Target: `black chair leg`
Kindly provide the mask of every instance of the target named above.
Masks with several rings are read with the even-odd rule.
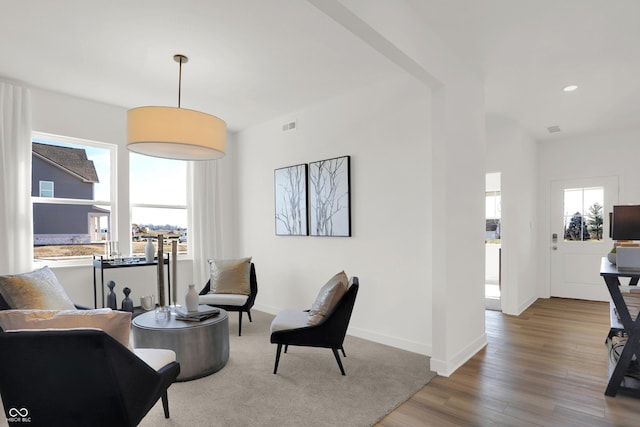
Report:
[[[346,357],[346,353],[345,352],[344,347],[341,347],[341,350],[344,357]]]
[[[242,324],[242,311],[239,311],[239,334],[237,335],[241,336]]]
[[[161,397],[164,413],[165,418],[169,419],[169,415],[168,398],[167,391],[165,390]]]
[[[338,352],[338,349],[334,348],[332,350],[333,352],[340,369],[342,375],[344,376],[346,375]]]
[[[285,345],[285,348],[284,353],[287,353],[288,349],[288,345],[289,344]]]
[[[248,319],[249,317],[250,322],[252,322],[251,312],[249,311],[247,311]]]
[[[276,374],[278,366],[282,348],[282,344],[278,344],[277,349],[275,363],[273,374]]]

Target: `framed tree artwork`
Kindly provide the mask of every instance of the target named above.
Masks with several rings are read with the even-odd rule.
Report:
[[[275,201],[275,227],[276,235],[308,235],[307,196],[307,164],[302,164],[283,168],[276,169],[274,173]]]
[[[351,236],[350,191],[350,155],[336,158],[309,163],[309,199],[310,221],[310,236]]]

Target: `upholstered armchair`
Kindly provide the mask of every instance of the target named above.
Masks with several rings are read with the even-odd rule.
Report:
[[[359,286],[358,277],[353,276],[347,285],[346,275],[342,272],[335,276],[321,289],[317,298],[310,310],[302,311],[288,309],[280,312],[272,321],[270,342],[277,345],[275,364],[273,374],[277,373],[283,344],[285,354],[290,346],[302,346],[328,348],[332,350],[342,375],[346,374],[338,350],[346,357],[343,345]]]
[[[95,329],[51,330],[27,330],[0,332],[0,389],[6,417],[10,425],[59,426],[134,426],[138,424],[158,400],[162,399],[165,418],[169,417],[167,389],[175,380],[181,369],[172,350],[141,351],[138,355],[104,331]]]
[[[258,291],[255,265],[251,262],[251,258],[244,258],[237,260],[209,260],[211,267],[211,277],[199,293],[199,303],[221,308],[227,311],[239,313],[239,322],[238,335],[241,336],[242,328],[243,312],[247,314],[250,322],[252,322],[251,313]]]

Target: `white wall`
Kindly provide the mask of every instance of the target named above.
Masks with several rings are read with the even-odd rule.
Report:
[[[640,131],[631,131],[604,133],[565,138],[539,143],[539,208],[537,214],[541,222],[539,229],[538,241],[541,288],[545,296],[550,296],[550,262],[549,258],[551,227],[549,221],[549,191],[552,180],[597,177],[619,177],[619,187],[618,204],[640,204],[640,182],[637,161],[640,157]]]
[[[542,295],[537,269],[537,222],[536,218],[537,182],[537,143],[515,122],[495,117],[487,117],[487,172],[501,172],[502,232],[502,273],[501,304],[503,313],[518,315]]]
[[[431,159],[428,135],[429,91],[412,77],[401,75],[393,79],[349,93],[240,132],[237,136],[240,163],[238,170],[238,214],[241,255],[253,256],[257,268],[259,291],[256,307],[274,313],[286,307],[304,309],[310,307],[320,288],[332,275],[343,269],[349,275],[359,275],[361,286],[351,322],[351,334],[425,354],[431,351],[430,252]],[[352,237],[327,237],[275,236],[274,211],[274,169],[345,155],[351,155]],[[283,133],[282,124],[297,119],[297,130]]]
[[[410,3],[379,0],[309,0],[405,71],[432,89],[430,123],[432,194],[431,222],[432,238],[431,280],[432,286],[431,300],[432,310],[431,328],[433,337],[431,367],[441,375],[449,375],[486,344],[484,324],[484,184],[485,165],[482,160],[485,152],[484,107],[484,90],[482,78],[467,66],[416,14]]]

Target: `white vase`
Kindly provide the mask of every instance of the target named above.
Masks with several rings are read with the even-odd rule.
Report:
[[[190,284],[188,290],[185,295],[185,304],[188,312],[194,312],[198,311],[199,297],[198,293],[195,288],[195,284]]]
[[[152,238],[148,238],[144,249],[145,257],[147,263],[150,263],[154,261],[155,253],[155,248],[152,242]]]

